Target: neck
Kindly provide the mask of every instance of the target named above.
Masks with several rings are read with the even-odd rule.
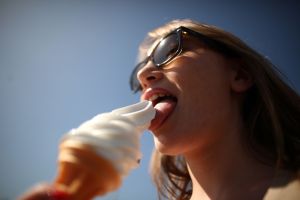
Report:
[[[184,155],[186,159],[193,186],[192,200],[195,199],[225,200],[234,199],[261,199],[271,183],[274,171],[271,167],[266,166],[260,163],[250,156],[249,155],[238,136],[240,133],[236,132],[231,134],[226,136],[226,138],[222,138],[222,142],[217,142],[216,144],[206,145],[210,147],[195,150]]]

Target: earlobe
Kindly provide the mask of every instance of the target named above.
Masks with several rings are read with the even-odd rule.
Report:
[[[246,70],[241,67],[236,67],[238,68],[233,69],[232,73],[231,82],[231,87],[234,92],[241,93],[246,91],[250,88],[252,87],[253,83],[253,79],[251,75]]]

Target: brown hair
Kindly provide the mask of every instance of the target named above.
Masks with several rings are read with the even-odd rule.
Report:
[[[150,32],[140,47],[140,59],[142,59],[158,40],[165,35],[178,27],[183,26],[194,30],[210,38],[226,45],[230,50],[234,51],[243,69],[253,78],[254,84],[247,92],[245,100],[242,106],[242,114],[247,131],[247,135],[244,136],[245,141],[253,155],[259,160],[278,169],[286,169],[298,173],[300,164],[300,99],[298,94],[287,84],[283,80],[283,76],[275,66],[266,58],[255,51],[234,35],[216,27],[186,19],[184,20],[175,20]],[[156,150],[154,150],[151,163],[151,173],[158,190],[160,199],[163,197],[170,199],[189,199],[192,192],[191,181],[184,158],[180,156],[173,156],[163,155]]]

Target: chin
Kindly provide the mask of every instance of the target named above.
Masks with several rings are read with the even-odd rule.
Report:
[[[182,153],[180,150],[181,148],[177,146],[175,142],[172,142],[168,141],[170,142],[163,141],[165,142],[160,141],[156,138],[154,139],[155,147],[160,153],[165,155],[174,156],[178,155]]]

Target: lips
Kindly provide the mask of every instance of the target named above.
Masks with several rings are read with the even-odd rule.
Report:
[[[165,121],[167,120],[174,110],[176,106],[177,102],[177,97],[168,91],[164,89],[160,88],[156,88],[154,89],[150,88],[143,94],[142,99],[145,99],[151,101],[153,105],[156,110],[156,115],[154,119],[152,120],[151,125],[149,129],[153,131],[157,129],[164,124]]]

